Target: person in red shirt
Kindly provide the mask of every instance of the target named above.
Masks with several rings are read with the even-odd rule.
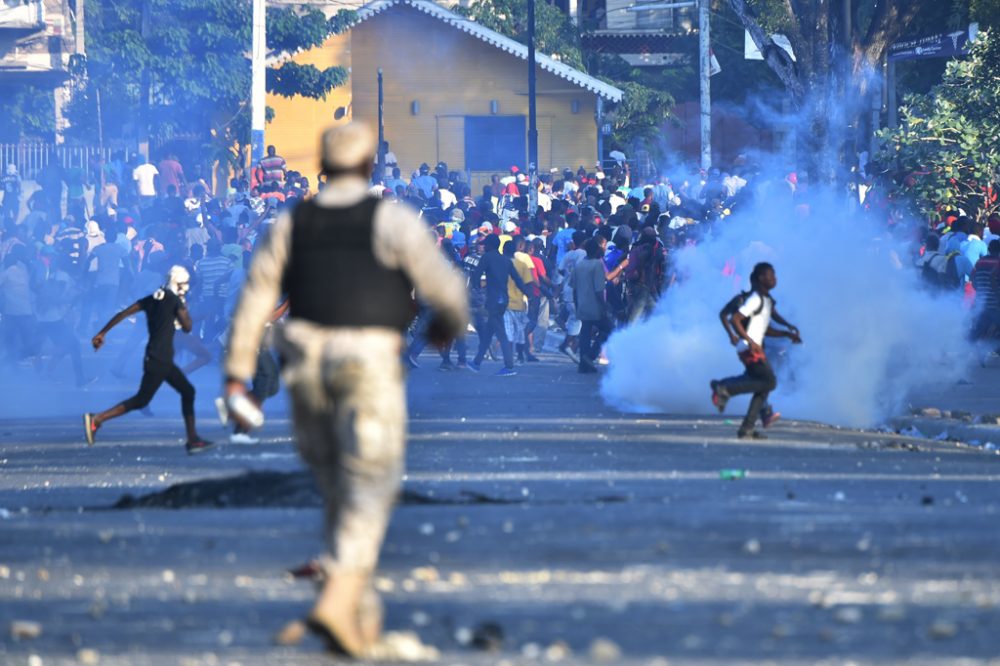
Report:
[[[533,264],[532,274],[535,282],[529,286],[528,322],[526,330],[527,353],[530,358],[535,358],[531,353],[537,349],[535,344],[534,331],[541,326],[542,340],[547,326],[549,309],[548,296],[551,292],[551,283],[549,279],[543,258],[545,247],[544,239],[534,238],[526,243],[525,248],[526,252]],[[540,340],[537,347],[541,346]]]
[[[186,194],[187,188],[187,184],[182,165],[180,164],[176,155],[172,153],[168,153],[164,159],[158,164],[160,193],[162,197],[167,194],[169,186],[174,185],[179,194]]]
[[[285,179],[287,172],[287,166],[284,158],[276,154],[276,147],[270,144],[267,148],[267,154],[259,163],[259,167],[263,172],[262,179],[264,183],[282,183]]]
[[[988,338],[995,338],[1000,330],[1000,240],[994,239],[989,242],[987,256],[980,258],[972,271],[970,283],[975,291],[975,307],[977,313],[971,336],[974,341],[982,340]]]

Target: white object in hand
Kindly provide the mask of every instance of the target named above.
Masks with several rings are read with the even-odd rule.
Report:
[[[258,429],[264,425],[265,419],[263,411],[251,400],[245,394],[237,393],[216,400],[216,405],[223,425],[227,424],[230,418],[234,418],[252,429]]]

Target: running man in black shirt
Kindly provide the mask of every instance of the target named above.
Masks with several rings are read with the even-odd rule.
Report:
[[[180,394],[187,435],[186,449],[189,454],[198,453],[209,448],[214,444],[201,438],[196,431],[194,407],[195,389],[173,361],[174,352],[173,341],[175,330],[180,329],[188,334],[192,329],[192,321],[183,297],[189,287],[190,277],[186,269],[176,265],[169,270],[167,285],[152,294],[143,298],[115,315],[91,341],[96,352],[103,346],[106,334],[117,324],[140,311],[145,313],[149,335],[144,361],[144,371],[138,393],[100,414],[84,413],[85,434],[88,444],[93,446],[97,429],[106,421],[147,406],[164,381]]]

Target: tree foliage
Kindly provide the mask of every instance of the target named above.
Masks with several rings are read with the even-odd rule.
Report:
[[[536,2],[535,17],[535,48],[540,53],[551,56],[570,66],[581,70],[585,69],[579,33],[576,27],[562,11],[546,2]],[[512,38],[522,43],[527,43],[527,0],[484,0],[467,7],[457,5],[450,8],[455,13],[471,19],[488,28]]]
[[[999,209],[994,189],[1000,169],[1000,80],[995,73],[1000,70],[1000,41],[995,32],[980,33],[968,58],[949,61],[942,82],[926,94],[908,96],[900,111],[901,123],[897,129],[885,129],[879,134],[885,148],[879,158],[895,176],[893,183],[900,193],[915,196],[919,207],[930,219],[941,208],[960,207],[982,219]]]
[[[816,181],[831,183],[843,172],[839,167],[852,165],[855,151],[864,149],[874,130],[868,119],[873,99],[880,92],[878,71],[889,46],[906,33],[910,24],[921,11],[940,4],[940,0],[828,0],[824,2],[795,2],[791,0],[727,0],[732,12],[747,31],[803,117],[799,133],[804,141],[803,152],[810,174]],[[795,59],[775,43],[773,36],[776,32],[785,35],[791,44]],[[845,20],[845,1],[849,10],[850,22]],[[848,132],[847,127],[855,127],[855,133]]]
[[[605,112],[605,121],[611,124],[612,132],[605,144],[607,150],[621,150],[629,154],[642,147],[658,158],[662,156],[662,134],[664,123],[670,118],[675,101],[669,90],[687,87],[698,90],[691,67],[665,68],[634,67],[618,56],[604,54],[598,61],[599,78],[623,90],[624,94],[622,101]]]
[[[244,0],[88,0],[87,60],[86,73],[79,78],[68,112],[71,127],[66,134],[93,143],[101,130],[105,141],[133,141],[146,135],[164,141],[181,134],[216,144],[225,152],[233,145],[249,141],[250,49],[252,36],[251,3]],[[268,9],[268,48],[273,52],[293,52],[321,44],[328,36],[349,26],[355,15],[345,10],[329,19],[316,8],[305,9],[286,7]],[[336,66],[324,70],[287,61],[267,74],[268,91],[284,96],[300,95],[320,99],[347,79],[347,71]]]
[[[55,129],[53,91],[48,87],[39,87],[29,84],[23,84],[16,88],[0,89],[0,143],[15,143],[25,140],[52,141]]]

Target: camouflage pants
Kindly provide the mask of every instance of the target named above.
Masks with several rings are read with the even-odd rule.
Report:
[[[376,565],[389,518],[400,487],[403,472],[407,414],[403,371],[400,361],[403,340],[401,334],[385,329],[324,328],[302,321],[290,321],[277,333],[277,346],[285,364],[282,375],[291,394],[297,447],[314,475],[325,504],[325,538],[328,551],[323,560],[328,569],[373,571]]]

